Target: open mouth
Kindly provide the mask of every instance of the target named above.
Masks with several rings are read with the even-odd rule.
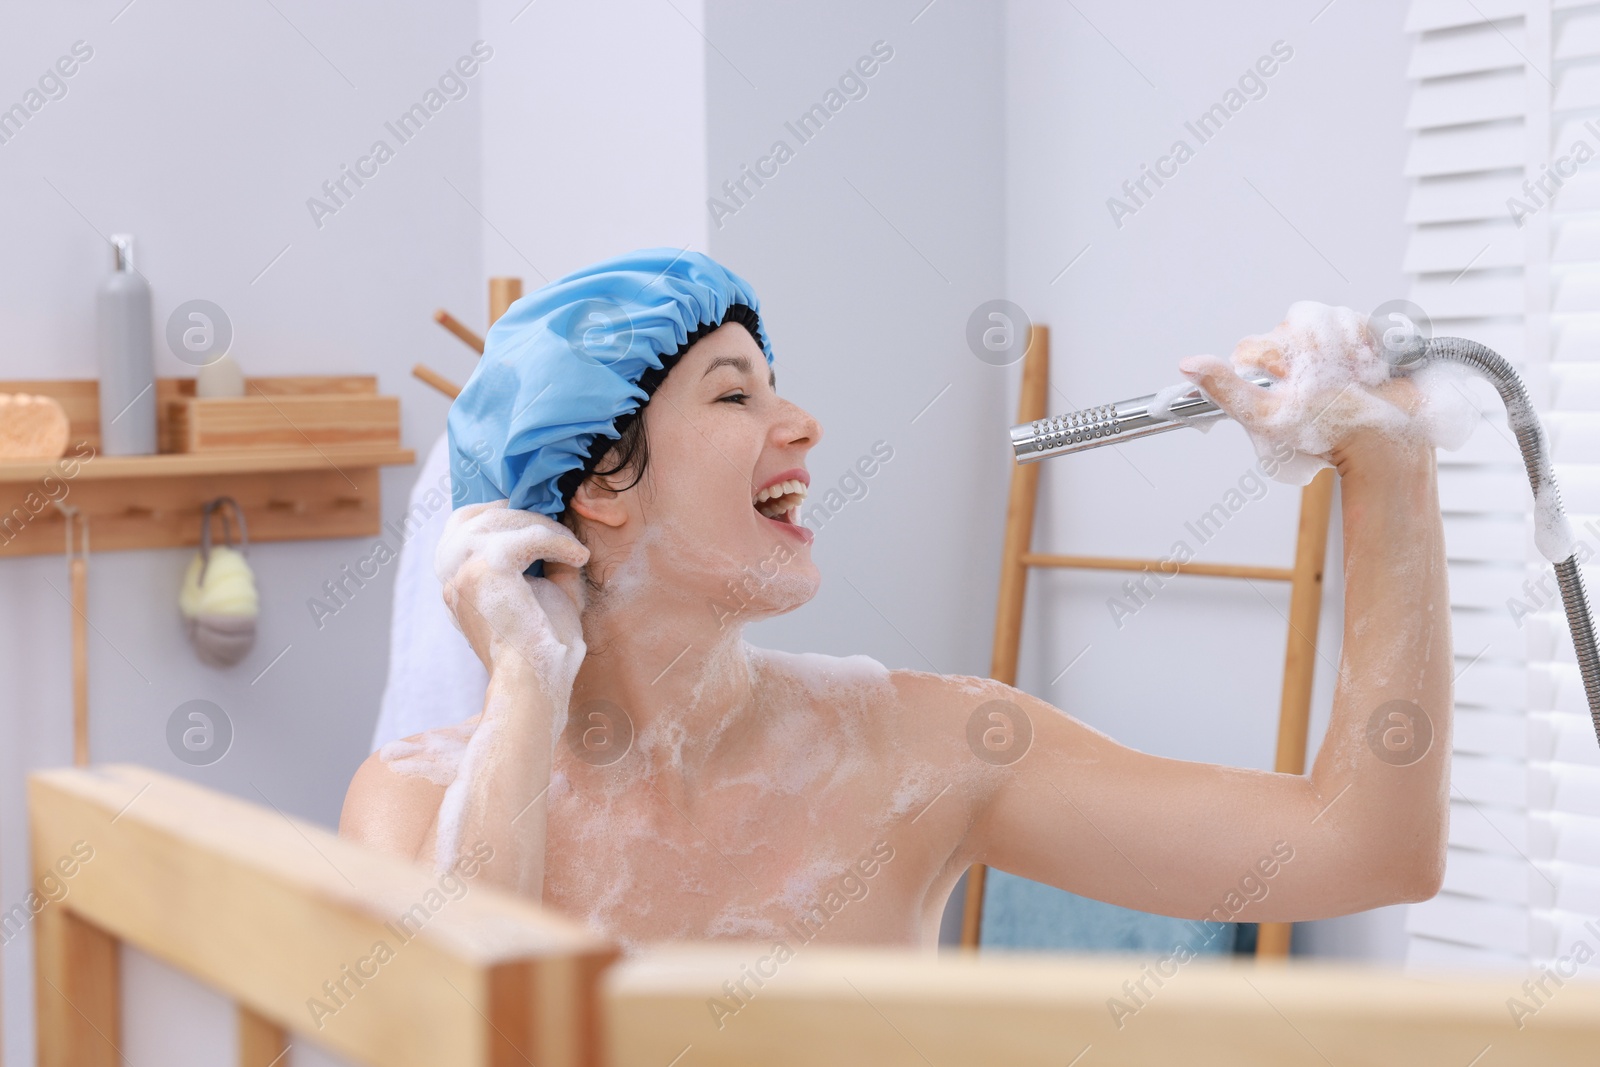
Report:
[[[763,517],[797,526],[800,520],[800,507],[806,497],[808,487],[806,481],[794,476],[770,484],[758,491],[752,503],[754,507]]]

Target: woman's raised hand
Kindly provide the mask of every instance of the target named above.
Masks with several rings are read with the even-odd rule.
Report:
[[[583,581],[577,569],[587,562],[590,551],[565,527],[542,514],[509,508],[506,499],[457,508],[447,522],[434,559],[447,605],[458,626],[490,673],[514,656],[530,666],[553,705],[564,707],[586,650],[582,635]],[[566,565],[552,569],[553,578],[529,578],[523,573],[536,559]]]
[[[1412,419],[1422,406],[1422,396],[1410,377],[1393,375],[1365,321],[1349,309],[1297,304],[1290,317],[1266,334],[1241,339],[1228,361],[1212,355],[1191,356],[1180,362],[1180,370],[1256,439],[1288,444],[1301,453],[1326,458],[1343,468],[1342,460],[1354,452],[1388,451],[1402,439],[1414,449],[1426,430]],[[1277,380],[1271,388],[1259,387],[1246,379],[1263,373]]]

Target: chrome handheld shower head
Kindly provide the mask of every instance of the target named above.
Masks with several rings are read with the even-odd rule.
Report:
[[[1010,432],[1015,457],[1018,463],[1027,463],[1152,435],[1225,417],[1222,411],[1193,386],[1168,399],[1168,391],[1076,411],[1014,426]],[[1257,386],[1269,387],[1274,380],[1268,377],[1259,376],[1246,379]]]

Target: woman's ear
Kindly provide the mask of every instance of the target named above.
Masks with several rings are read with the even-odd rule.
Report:
[[[568,505],[578,515],[590,522],[609,527],[620,527],[626,520],[626,507],[621,499],[620,493],[605,486],[599,476],[591,476],[584,479],[574,491]]]

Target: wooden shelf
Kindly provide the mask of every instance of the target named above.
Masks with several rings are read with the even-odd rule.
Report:
[[[256,472],[278,472],[409,465],[415,461],[414,451],[402,448],[326,445],[315,449],[257,450],[233,452],[170,453],[150,456],[114,456],[96,455],[89,461],[80,461],[71,482]],[[59,476],[59,466],[73,461],[71,456],[56,461],[0,462],[0,483],[38,483],[53,472]]]
[[[108,456],[98,453],[98,397],[92,381],[0,382],[0,392],[28,392],[56,395],[68,409],[74,443],[61,460],[0,463],[0,557],[61,553],[65,545],[64,518],[56,503],[78,510],[88,521],[92,552],[198,545],[201,510],[205,502],[220,496],[233,496],[245,513],[251,542],[362,537],[381,532],[380,467],[414,464],[414,452],[393,444],[320,444],[305,447],[169,453],[146,456]],[[344,383],[353,391],[376,390],[370,379],[296,379],[251,379],[251,384],[270,394],[324,382]],[[188,380],[162,379],[157,392],[171,397],[193,390]]]

